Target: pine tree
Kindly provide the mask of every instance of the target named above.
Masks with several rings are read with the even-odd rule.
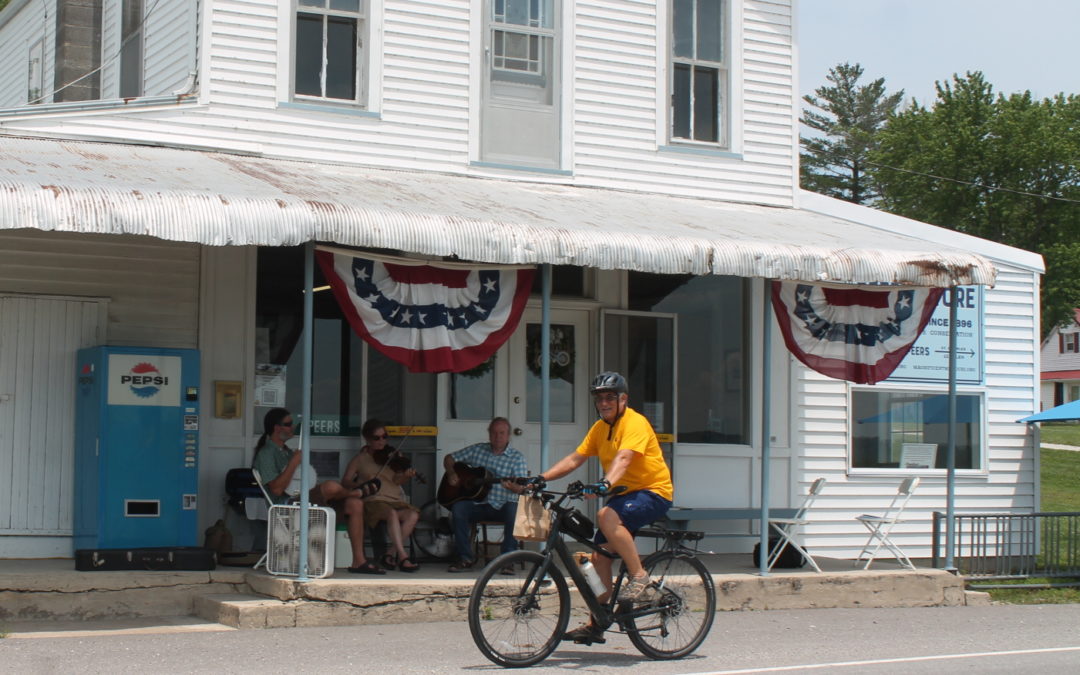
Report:
[[[859,204],[873,203],[878,195],[864,161],[875,146],[877,133],[896,110],[904,95],[903,90],[887,95],[883,77],[865,85],[857,84],[864,71],[860,64],[842,63],[830,69],[826,79],[833,85],[816,88],[815,95],[806,95],[803,100],[812,108],[804,108],[800,122],[818,134],[800,137],[802,147],[800,172],[802,188]]]

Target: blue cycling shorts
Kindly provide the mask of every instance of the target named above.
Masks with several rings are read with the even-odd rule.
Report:
[[[663,517],[672,506],[672,502],[648,490],[640,490],[632,492],[621,494],[611,498],[606,505],[618,514],[624,526],[629,530],[632,535],[642,528],[659,518]],[[594,542],[598,545],[608,542],[605,536],[598,527],[594,537]]]

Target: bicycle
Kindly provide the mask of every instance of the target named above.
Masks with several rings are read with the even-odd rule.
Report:
[[[642,654],[653,659],[678,659],[693,653],[707,637],[715,617],[716,595],[711,575],[687,543],[701,540],[704,533],[668,529],[655,523],[636,534],[665,540],[661,548],[644,559],[643,564],[652,581],[642,600],[618,603],[617,594],[629,575],[623,563],[608,601],[600,603],[561,535],[566,534],[593,551],[614,559],[619,556],[592,543],[593,524],[584,514],[566,502],[584,497],[586,487],[575,481],[563,492],[529,488],[532,497],[542,499],[554,522],[543,552],[519,550],[501,555],[487,566],[472,588],[468,608],[469,629],[476,645],[488,659],[503,667],[523,667],[538,664],[555,651],[565,632],[571,615],[568,583],[554,561],[561,561],[597,624],[609,632],[615,624]],[[506,576],[506,568],[513,569],[513,576]]]
[[[411,537],[413,546],[423,554],[421,558],[426,561],[441,561],[451,558],[454,554],[452,531],[450,524],[449,511],[440,505],[434,498],[420,507],[420,517]]]

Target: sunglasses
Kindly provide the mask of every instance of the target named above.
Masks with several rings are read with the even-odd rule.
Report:
[[[279,425],[282,426],[288,427],[292,427],[294,423],[292,420],[288,420],[290,421],[285,421],[279,422]]]
[[[384,440],[388,438],[388,435],[384,433],[385,434],[371,436],[371,440]]]
[[[619,399],[619,395],[614,393],[602,393],[594,395],[594,400],[597,402],[617,402]]]

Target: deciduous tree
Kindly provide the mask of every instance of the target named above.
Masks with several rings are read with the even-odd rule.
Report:
[[[1060,95],[1037,101],[1028,92],[999,96],[978,71],[937,85],[937,99],[928,107],[914,105],[895,115],[877,135],[877,144],[869,153],[874,181],[880,190],[880,207],[891,212],[1042,254],[1048,267],[1042,300],[1042,326],[1045,331],[1072,317],[1072,310],[1080,301],[1080,211],[1080,97]]]

